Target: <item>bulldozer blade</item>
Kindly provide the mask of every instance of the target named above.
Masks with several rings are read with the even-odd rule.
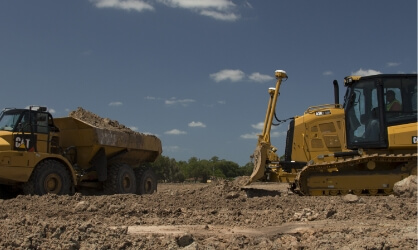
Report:
[[[255,150],[253,155],[254,163],[254,168],[249,180],[247,184],[248,185],[254,181],[258,180],[264,176],[265,168],[267,156],[267,151],[270,145],[263,143],[259,145],[258,145]]]

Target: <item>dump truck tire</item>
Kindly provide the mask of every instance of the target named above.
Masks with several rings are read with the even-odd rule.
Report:
[[[118,163],[113,163],[108,169],[107,174],[108,172],[108,177],[104,184],[104,192],[107,194],[121,194],[136,193],[136,179],[134,171],[129,165]]]
[[[137,168],[136,170],[135,168],[135,173],[137,182],[137,186],[136,193],[140,195],[147,194],[151,194],[157,191],[157,179],[155,174],[151,168]]]
[[[70,173],[62,163],[58,161],[54,160],[46,160],[39,163],[33,172],[28,182],[24,184],[23,190],[25,194],[38,195],[42,195],[50,193],[61,195],[67,195],[72,194],[73,186]]]

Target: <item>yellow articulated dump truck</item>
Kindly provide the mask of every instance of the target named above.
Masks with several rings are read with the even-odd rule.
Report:
[[[156,136],[100,127],[74,117],[53,118],[45,107],[32,106],[27,109],[5,109],[0,115],[0,198],[10,198],[20,193],[35,195],[40,195],[51,193],[63,195],[72,194],[78,189],[87,188],[106,194],[128,193],[145,194],[150,194],[157,190],[157,179],[152,169],[142,167],[144,163],[154,161],[162,152],[161,142]]]
[[[258,180],[274,182],[289,182],[293,191],[303,195],[334,195],[351,193],[359,195],[386,195],[391,194],[395,183],[411,175],[417,175],[417,74],[383,74],[368,76],[349,76],[344,79],[346,90],[343,105],[339,104],[339,96],[338,83],[334,81],[335,103],[309,107],[302,116],[296,116],[291,119],[287,134],[284,159],[279,159],[276,153],[277,149],[271,145],[269,135],[273,118],[276,117],[275,108],[282,80],[288,78],[285,71],[276,71],[277,82],[276,87],[269,90],[270,96],[263,133],[259,137],[256,149],[253,155],[254,167],[249,183]]]

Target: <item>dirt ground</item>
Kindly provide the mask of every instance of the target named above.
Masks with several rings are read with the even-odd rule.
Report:
[[[7,200],[0,200],[0,249],[6,249],[417,249],[417,199],[415,194],[412,198],[392,196],[351,196],[304,197],[289,193],[286,185],[264,184],[267,191],[261,192],[245,191],[241,188],[246,179],[242,177],[232,181],[218,181],[206,184],[159,184],[157,192],[151,195],[127,195],[95,196],[78,193],[72,196],[47,195],[43,196],[21,196]]]
[[[176,249],[417,249],[417,210],[416,177],[413,181],[415,185],[413,195],[399,196],[354,196],[302,197],[288,191],[287,184],[254,183],[243,191],[242,186],[248,181],[248,177],[242,177],[232,181],[221,180],[206,184],[159,184],[157,192],[151,195],[91,195],[91,192],[78,192],[72,196],[45,195],[41,196],[28,196],[20,195],[13,199],[0,200],[0,249]],[[118,122],[108,119],[104,119],[86,110],[81,108],[69,114],[99,127],[124,131],[128,133],[136,133]]]

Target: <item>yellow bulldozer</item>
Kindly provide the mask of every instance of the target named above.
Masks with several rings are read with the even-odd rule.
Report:
[[[88,188],[109,194],[124,193],[148,194],[156,191],[157,187],[156,177],[152,169],[142,167],[144,162],[153,162],[162,152],[161,142],[156,136],[137,133],[128,133],[117,130],[101,128],[74,117],[53,118],[46,107],[31,106],[27,109],[5,109],[0,115],[0,198],[10,198],[19,193],[37,195],[41,195],[49,193],[62,194],[73,194],[77,189]]]
[[[349,76],[343,79],[346,90],[343,105],[339,104],[339,95],[338,82],[334,80],[334,89],[335,103],[309,107],[302,116],[296,116],[291,119],[287,133],[284,159],[279,159],[276,153],[277,149],[271,145],[270,132],[273,121],[276,117],[275,108],[279,94],[280,86],[283,80],[288,78],[285,71],[278,70],[275,74],[277,80],[276,87],[269,89],[270,98],[266,115],[263,132],[259,137],[257,145],[253,155],[254,168],[249,183],[257,180],[275,182],[289,182],[293,191],[303,195],[334,195],[352,193],[359,195],[387,195],[393,193],[393,185],[404,178],[417,173],[417,95],[416,97],[417,79],[417,74],[383,74],[368,76]]]

